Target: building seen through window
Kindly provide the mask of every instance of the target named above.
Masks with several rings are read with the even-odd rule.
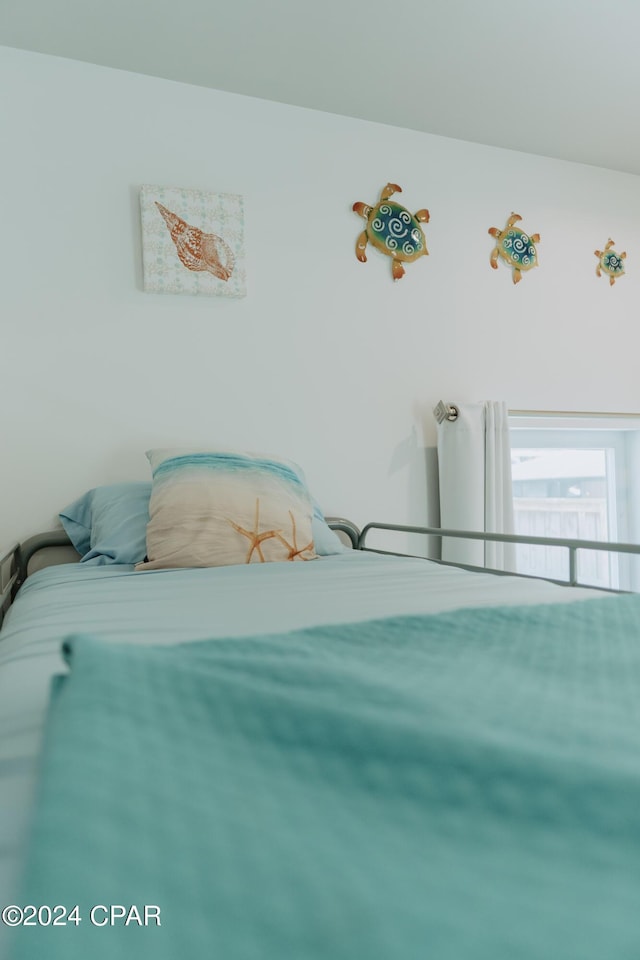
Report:
[[[515,531],[526,535],[594,540],[611,540],[610,533],[606,449],[539,449],[514,449],[512,455],[512,469]],[[519,545],[516,550],[518,572],[560,579],[567,577],[567,555],[565,550]],[[581,558],[580,579],[601,586],[611,586],[610,556],[585,551]]]
[[[524,424],[522,418],[513,417],[510,421],[510,433],[515,531],[526,535],[604,541],[640,543],[640,418],[563,419],[548,417]],[[640,560],[628,555],[582,550],[578,552],[578,577],[580,582],[600,587],[640,591]],[[519,544],[517,548],[517,568],[520,573],[566,580],[568,576],[568,550]]]

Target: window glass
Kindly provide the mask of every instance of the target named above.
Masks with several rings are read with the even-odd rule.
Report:
[[[510,421],[515,530],[526,535],[599,541],[640,542],[640,420],[596,420],[556,421],[551,416],[522,426],[522,420],[514,417]],[[578,554],[578,579],[583,583],[606,588],[640,590],[640,560],[629,555],[580,550]],[[568,550],[520,544],[517,548],[517,572],[566,580],[569,574]]]

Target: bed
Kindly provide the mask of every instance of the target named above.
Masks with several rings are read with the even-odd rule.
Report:
[[[255,563],[196,568],[136,570],[133,563],[82,563],[58,533],[19,555],[23,581],[0,633],[1,907],[16,907],[3,915],[3,955],[15,960],[127,957],[244,960],[396,960],[547,960],[638,960],[637,894],[640,877],[640,598],[463,570],[421,559],[339,547],[307,563]],[[358,530],[346,521],[332,522],[358,546]]]

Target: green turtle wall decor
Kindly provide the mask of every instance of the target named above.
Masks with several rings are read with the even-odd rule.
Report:
[[[413,215],[403,206],[396,202],[388,202],[393,193],[402,192],[401,187],[393,183],[388,183],[382,190],[377,204],[373,207],[362,202],[354,203],[352,209],[367,221],[366,227],[358,237],[356,244],[356,257],[361,262],[367,262],[365,250],[368,242],[386,255],[392,257],[392,273],[394,281],[401,279],[405,272],[403,263],[412,262],[424,255],[428,255],[425,236],[420,224],[428,222],[430,218],[428,209],[420,209]]]
[[[490,260],[492,268],[497,269],[499,255],[513,268],[512,283],[517,284],[521,279],[521,272],[528,270],[538,265],[538,258],[535,244],[540,241],[540,234],[534,234],[530,235],[513,225],[523,219],[519,214],[512,213],[508,220],[504,231],[494,227],[488,229],[488,233],[498,240],[491,254]]]
[[[603,251],[595,250],[595,255],[600,259],[596,267],[596,273],[599,278],[603,270],[609,277],[609,282],[612,287],[617,279],[624,275],[625,269],[624,261],[627,255],[626,252],[618,253],[612,249],[614,242],[610,237]]]

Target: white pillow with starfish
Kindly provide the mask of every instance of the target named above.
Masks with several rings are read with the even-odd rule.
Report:
[[[134,568],[141,571],[164,568],[222,566],[245,563],[312,560],[316,558],[312,530],[313,504],[301,471],[293,462],[263,454],[240,451],[185,448],[166,448],[147,451],[153,477],[147,532],[147,559]]]

